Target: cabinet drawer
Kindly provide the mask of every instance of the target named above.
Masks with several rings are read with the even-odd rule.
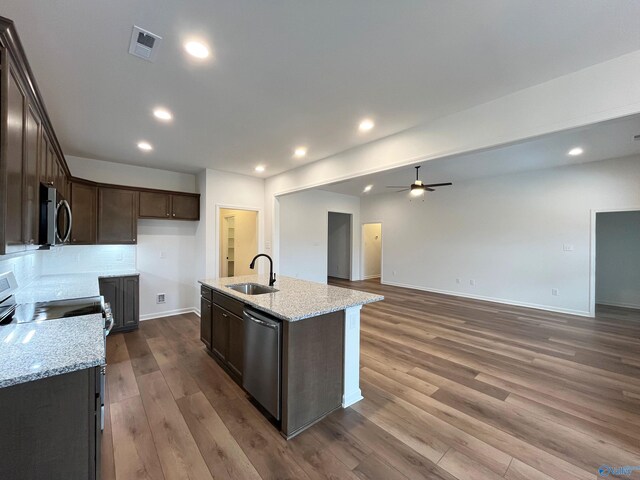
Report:
[[[212,301],[212,291],[210,288],[206,287],[203,285],[201,285],[201,297],[209,301]]]
[[[217,292],[213,292],[213,302],[219,305],[230,312],[242,318],[244,304],[241,302],[225,295]]]

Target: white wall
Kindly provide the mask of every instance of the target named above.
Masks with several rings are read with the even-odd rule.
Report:
[[[352,217],[348,214],[329,212],[328,215],[328,276],[346,279],[351,279],[351,254],[352,248],[351,241]]]
[[[381,273],[382,237],[382,225],[379,223],[368,223],[363,225],[363,263],[363,279],[380,277]]]
[[[47,252],[34,250],[27,253],[23,253],[0,256],[0,273],[13,272],[17,281],[19,287],[23,287],[29,284],[41,274],[42,268],[42,255]]]
[[[199,260],[196,237],[200,222],[153,220],[138,220],[137,246],[79,246],[63,247],[60,256],[60,261],[54,264],[45,262],[44,273],[53,273],[63,268],[65,258],[71,265],[78,263],[76,269],[86,266],[92,271],[105,270],[111,267],[118,269],[119,262],[113,262],[112,257],[104,254],[105,251],[133,251],[134,267],[140,272],[140,309],[141,319],[152,318],[190,311],[199,308],[199,288],[195,272]],[[196,176],[156,169],[126,165],[77,157],[66,157],[72,174],[77,177],[105,183],[191,192],[198,192]],[[103,260],[100,268],[84,261],[76,262],[77,252],[81,252],[82,258],[95,258],[97,263]],[[166,293],[166,300],[165,304],[156,304],[156,293]]]
[[[360,199],[357,197],[316,190],[312,190],[294,194],[286,195],[279,198],[280,232],[280,257],[279,274],[322,283],[327,283],[328,217],[328,212],[352,213],[353,225],[360,225]],[[351,256],[351,271],[353,280],[359,280],[360,264],[359,252],[360,238],[359,229],[354,229],[353,236],[353,248]]]
[[[267,239],[273,242],[274,253],[278,253],[278,214],[275,196],[396,167],[515,142],[542,135],[640,113],[640,55],[639,50],[503,97],[352,149],[267,179],[265,189]]]
[[[129,186],[151,188],[196,193],[196,177],[192,174],[186,174],[151,168],[116,163],[74,156],[65,156],[66,161],[73,176],[98,182]]]
[[[598,213],[596,220],[596,302],[600,304],[634,308],[640,308],[640,211],[630,211],[628,212],[616,212]]]
[[[66,245],[41,252],[42,258],[42,274],[69,274],[91,272],[108,272],[132,270],[136,270],[136,246],[132,245]]]
[[[363,222],[382,221],[385,231],[383,250],[383,283],[393,284],[587,315],[590,308],[590,258],[591,210],[635,207],[640,205],[640,158],[632,157],[463,182],[427,195],[424,201],[409,201],[406,195],[398,194],[372,195],[362,199],[361,218]],[[559,296],[551,295],[554,288],[558,289]],[[571,246],[571,251],[564,251],[564,245]]]

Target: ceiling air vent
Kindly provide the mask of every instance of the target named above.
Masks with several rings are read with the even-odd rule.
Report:
[[[634,136],[634,140],[638,141],[639,139],[640,141],[640,134]]]
[[[130,42],[129,53],[145,60],[153,62],[157,55],[157,51],[162,37],[159,36],[134,25]]]

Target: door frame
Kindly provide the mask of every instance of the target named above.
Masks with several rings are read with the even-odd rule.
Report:
[[[228,204],[216,204],[215,207],[214,244],[215,258],[215,266],[216,278],[219,278],[220,274],[221,264],[220,266],[221,250],[222,246],[220,241],[220,237],[222,233],[220,229],[221,210],[226,209],[234,210],[253,211],[257,213],[256,220],[256,225],[258,237],[258,253],[262,253],[264,242],[264,234],[262,226],[263,208],[250,206],[244,206]],[[258,265],[257,273],[262,274],[264,267],[260,261]]]
[[[348,215],[350,219],[350,228],[349,251],[349,281],[354,281],[354,270],[353,266],[354,258],[354,213],[350,212],[331,210],[327,210],[326,218],[325,222],[326,228],[326,279],[328,279],[329,265],[329,232],[328,228],[329,220],[329,216],[331,213]]]
[[[640,206],[634,207],[626,207],[603,209],[591,209],[590,234],[590,262],[589,267],[590,271],[589,290],[589,317],[595,317],[595,312],[596,300],[595,296],[596,290],[596,229],[597,213],[609,213],[635,211],[640,211]]]
[[[224,264],[225,262],[224,258],[228,258],[223,251],[226,248],[228,254],[229,245],[228,244],[228,230],[229,228],[228,223],[228,219],[233,218],[235,219],[235,215],[221,215],[221,220],[225,220],[226,222],[222,228],[221,232],[221,246],[220,259],[218,259],[222,262],[220,265],[220,270],[219,275],[224,277],[228,276],[228,261],[226,262],[227,264],[226,268],[227,272],[224,272],[225,268]]]
[[[380,224],[381,235],[380,260],[380,283],[383,284],[383,257],[384,253],[383,246],[384,239],[383,230],[383,221],[368,221],[361,223],[361,236],[360,259],[360,280],[366,280],[365,275],[365,242],[364,229],[365,225],[374,224]]]

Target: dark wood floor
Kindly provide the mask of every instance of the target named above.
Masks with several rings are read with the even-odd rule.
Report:
[[[205,353],[199,339],[198,318],[192,314],[142,322],[140,331],[109,337],[107,418],[103,441],[103,479],[304,479],[482,479],[539,480],[596,479],[598,466],[640,466],[640,312],[600,307],[596,319],[551,313],[384,286],[374,281],[336,283],[386,295],[386,301],[364,307],[362,315],[362,388],[365,400],[336,413],[287,443],[247,400],[244,394]]]

